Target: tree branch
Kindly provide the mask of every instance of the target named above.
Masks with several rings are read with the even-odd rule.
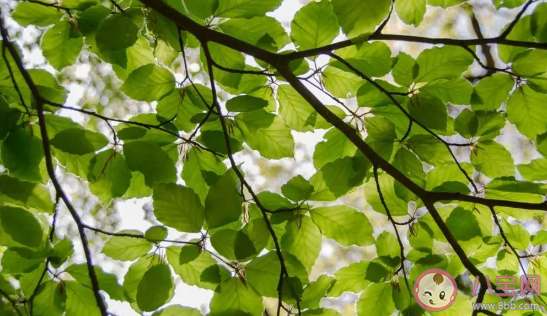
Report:
[[[388,217],[388,219],[391,223],[395,231],[397,239],[399,244],[400,250],[401,263],[401,267],[407,288],[409,290],[409,294],[413,292],[410,287],[406,273],[405,266],[406,256],[405,258],[404,248],[397,226],[385,201],[380,185],[378,175],[378,168],[375,166],[373,166],[374,178],[375,178],[376,186],[379,196],[381,202]]]
[[[369,77],[367,76],[348,62],[339,56],[333,53],[329,53],[328,55],[337,60],[347,67],[356,74],[374,86],[381,92],[387,96],[399,109],[410,121],[412,121],[422,128],[442,143],[443,143],[449,152],[452,158],[462,173],[472,185],[475,191],[478,192],[478,188],[472,179],[463,168],[455,156],[450,147],[455,145],[458,146],[468,146],[471,144],[452,144],[447,142],[434,132],[419,121],[412,117],[408,111],[400,104],[400,102],[391,95],[388,90],[387,90]]]
[[[82,224],[84,228],[95,232],[110,236],[121,237],[126,237],[138,239],[146,239],[144,235],[139,235],[127,233],[118,233],[110,232],[94,227],[90,226],[86,224]],[[160,241],[179,244],[196,245],[197,245],[201,242],[184,241],[165,239]]]
[[[10,297],[10,295],[0,288],[0,295],[4,297],[12,306],[12,307],[16,312],[19,316],[22,316],[22,314],[20,310],[16,307],[17,303],[17,302]]]
[[[204,150],[212,153],[217,156],[223,156],[223,155],[208,148],[190,139],[181,136],[177,133],[166,129],[162,127],[168,122],[165,122],[155,125],[133,121],[118,119],[105,116],[92,111],[74,107],[62,105],[48,100],[38,96],[42,102],[58,108],[75,111],[96,117],[108,123],[109,121],[121,123],[142,127],[148,129],[153,129],[161,131],[171,135],[185,142]]]
[[[536,0],[528,0],[521,9],[514,19],[509,25],[505,31],[497,38],[502,39],[506,39],[507,37],[511,32],[527,9],[533,2],[538,1]]]
[[[45,276],[48,270],[48,266],[50,262],[50,257],[48,257],[45,262],[45,266],[37,284],[28,300],[29,308],[29,312],[30,316],[34,315],[33,314],[33,301],[35,297],[38,293],[39,288],[42,283]],[[52,225],[49,234],[48,240],[53,243],[53,238],[55,233],[56,225],[58,214],[58,207],[60,199],[59,194],[56,194],[56,199],[53,210],[53,216]]]
[[[10,42],[8,34],[4,24],[4,20],[0,10],[0,30],[4,45],[6,45],[20,72],[36,100],[36,105],[46,165],[47,172],[58,194],[67,207],[77,226],[86,259],[88,271],[92,286],[93,291],[97,304],[102,316],[107,316],[107,310],[101,294],[99,293],[100,289],[98,280],[93,265],[92,257],[81,219],[79,215],[71,203],[68,197],[63,190],[61,185],[57,179],[55,173],[51,151],[49,138],[47,130],[44,112],[44,103],[39,91],[26,69],[25,69],[16,49],[12,42]]]
[[[432,38],[419,36],[392,34],[375,34],[367,38],[355,38],[327,45],[322,47],[290,53],[282,56],[285,61],[289,61],[328,53],[338,49],[356,45],[369,41],[375,40],[392,41],[413,42],[418,43],[439,45],[460,46],[470,46],[490,44],[494,44],[547,50],[547,43],[543,43],[524,41],[502,39],[498,37],[492,38],[462,39],[440,38]],[[144,2],[151,1],[149,0],[141,0]]]
[[[521,257],[517,252],[506,236],[504,231],[500,223],[494,208],[495,207],[491,206],[489,208],[492,214],[494,221],[498,227],[499,229],[500,235],[503,239],[505,243],[512,251],[516,257],[518,261],[523,274],[526,274],[526,271],[523,264],[522,265]]]
[[[233,157],[233,153],[231,146],[228,129],[227,130],[225,119],[222,114],[222,112],[216,96],[216,88],[213,71],[213,66],[211,60],[212,58],[208,47],[207,42],[201,42],[204,53],[208,62],[208,68],[213,100],[213,104],[216,108],[219,115],[229,159],[232,168],[243,185],[251,195],[255,203],[261,211],[261,212],[274,243],[281,268],[278,286],[278,308],[277,315],[280,316],[280,308],[282,304],[282,296],[283,280],[284,276],[289,277],[289,275],[278,239],[267,215],[268,211],[262,204],[245,178],[239,169]],[[299,299],[296,298],[299,316],[301,313]]]

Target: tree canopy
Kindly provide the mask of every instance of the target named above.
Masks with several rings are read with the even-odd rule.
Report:
[[[427,315],[413,298],[413,283],[423,271],[434,268],[446,270],[459,284],[455,303],[439,315],[496,315],[496,310],[473,311],[471,303],[508,302],[510,298],[488,295],[487,277],[534,274],[544,278],[539,295],[519,293],[518,301],[536,303],[547,309],[547,221],[547,3],[533,0],[380,0],[368,1],[332,0],[306,1],[287,26],[270,14],[292,0],[29,0],[0,3],[1,58],[0,72],[0,315],[73,316],[115,315],[111,308],[116,300],[141,315],[202,315],[204,311],[185,306],[188,302],[172,299],[181,283],[212,291],[207,315],[343,315],[335,303],[324,304],[324,298],[337,299],[350,292],[355,299],[344,312],[358,316]],[[440,15],[457,9],[473,30],[473,38],[457,37],[457,25],[451,25],[451,37],[427,37],[420,34],[388,32],[391,23],[404,23],[408,28],[435,27],[427,13],[435,9]],[[111,229],[96,208],[116,213],[115,205],[136,199],[149,200],[146,229]],[[344,249],[366,249],[372,256],[350,261],[342,267],[318,270],[317,263],[326,240]],[[290,165],[306,159],[297,153],[301,137],[320,137],[308,159],[314,174],[306,176]],[[510,15],[495,35],[488,34],[474,11],[478,3],[491,9],[495,19]],[[78,92],[95,96],[83,102],[74,102],[74,85],[82,68],[96,79]],[[257,176],[249,170],[262,162],[277,162],[282,171]],[[510,311],[505,315],[537,315],[541,312]],[[481,284],[477,296],[471,294],[475,279]],[[45,59],[42,65],[35,64],[36,52]],[[418,50],[407,49],[409,43],[421,44]],[[89,198],[99,205],[90,211]],[[74,189],[83,182],[84,194]],[[349,202],[357,195],[363,203]],[[113,271],[104,262],[117,265]]]

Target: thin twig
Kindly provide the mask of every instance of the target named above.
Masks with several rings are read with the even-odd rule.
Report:
[[[230,142],[229,134],[224,117],[222,115],[220,105],[216,96],[216,86],[213,71],[213,66],[211,62],[211,55],[206,41],[202,41],[202,45],[208,64],[208,70],[212,93],[213,104],[216,108],[219,115],[229,159],[232,168],[238,177],[242,184],[248,190],[259,209],[260,209],[275,246],[277,255],[281,266],[280,277],[278,287],[278,292],[279,298],[278,305],[282,303],[282,294],[283,280],[284,276],[289,277],[289,275],[278,239],[272,226],[267,214],[267,209],[262,204],[253,190],[239,169],[237,164],[234,160]],[[295,297],[297,304],[299,316],[301,313],[300,302],[299,298]],[[293,292],[294,296],[294,290],[290,287]],[[278,316],[279,314],[279,306],[278,308]]]
[[[408,279],[406,274],[405,265],[406,258],[404,252],[404,246],[401,239],[397,226],[385,201],[380,185],[378,175],[378,167],[373,165],[373,170],[378,194],[387,216],[393,227],[399,244],[400,250],[400,255],[401,267],[406,285],[410,294],[412,291],[409,284]]]
[[[398,100],[389,93],[386,89],[356,68],[348,62],[339,56],[333,53],[329,53],[328,55],[337,60],[347,67],[353,72],[370,83],[389,98],[399,109],[407,118],[415,123],[426,131],[442,143],[443,143],[449,152],[452,158],[462,173],[472,185],[475,191],[478,192],[478,188],[472,179],[461,165],[450,147],[453,146],[468,146],[473,145],[469,143],[465,144],[455,144],[447,142],[434,132],[419,121],[412,117],[408,111],[404,108]]]
[[[537,0],[528,0],[521,9],[514,19],[509,25],[507,28],[498,38],[500,40],[506,39],[516,25],[518,23],[522,16],[530,5]]]
[[[107,316],[107,310],[100,292],[99,282],[96,273],[94,269],[92,257],[81,219],[79,215],[71,203],[68,197],[63,190],[59,181],[57,180],[53,163],[50,144],[44,112],[44,103],[39,91],[23,64],[14,45],[9,39],[8,33],[4,25],[4,20],[0,9],[0,29],[4,45],[6,45],[19,70],[30,89],[36,101],[36,105],[41,135],[47,172],[57,192],[67,207],[77,226],[85,256],[89,275],[96,302],[102,316]]]
[[[105,116],[92,111],[74,107],[62,105],[40,97],[43,102],[58,108],[75,111],[99,118],[102,120],[115,122],[142,127],[148,129],[155,129],[166,133],[176,137],[186,143],[189,143],[204,150],[212,153],[217,156],[223,156],[223,155],[204,146],[199,143],[190,140],[186,138],[181,136],[176,132],[166,129],[162,127],[163,123],[156,125],[148,124],[135,121],[124,120]]]
[[[28,300],[29,310],[29,315],[32,316],[33,314],[33,301],[35,297],[38,293],[39,288],[42,283],[45,276],[48,270],[48,266],[50,262],[50,257],[46,257],[45,266],[37,284]],[[49,241],[53,243],[53,238],[55,233],[56,225],[58,214],[58,207],[60,200],[60,195],[56,193],[56,197],[53,209],[53,216],[52,225],[48,237]]]
[[[505,243],[511,250],[517,258],[518,261],[523,274],[527,274],[523,264],[521,260],[521,256],[519,255],[517,251],[508,239],[500,223],[496,213],[494,207],[489,207],[490,210],[495,223],[499,229],[500,235],[503,239]]]
[[[16,311],[19,316],[22,316],[22,314],[20,310],[16,307],[17,303],[16,301],[11,298],[9,294],[4,291],[4,290],[0,288],[0,295],[1,295],[11,304],[13,309]]]
[[[64,10],[71,18],[73,17],[70,10],[72,9],[55,4],[51,3],[47,3],[35,0],[24,0],[27,2],[41,5],[43,6],[55,8],[60,10]]]

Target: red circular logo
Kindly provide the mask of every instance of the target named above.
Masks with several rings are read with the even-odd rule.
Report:
[[[417,302],[421,307],[429,311],[441,311],[450,307],[455,300],[457,292],[456,282],[452,276],[447,272],[441,269],[430,269],[423,272],[414,283],[414,295]]]

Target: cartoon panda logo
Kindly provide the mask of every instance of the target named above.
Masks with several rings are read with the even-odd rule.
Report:
[[[455,300],[457,292],[456,282],[452,276],[446,271],[439,269],[430,269],[422,273],[414,283],[414,295],[416,300],[421,307],[429,311],[441,311],[450,307]]]

